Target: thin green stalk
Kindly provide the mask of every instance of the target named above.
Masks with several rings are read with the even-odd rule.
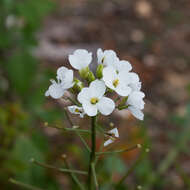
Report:
[[[88,190],[92,190],[93,189],[93,185],[92,180],[93,182],[93,176],[92,165],[96,164],[95,163],[96,155],[95,156],[96,146],[96,125],[97,117],[95,116],[91,118],[91,150],[89,163],[88,178]]]
[[[47,125],[47,127],[55,128],[60,130],[67,131],[71,132],[70,131],[72,132],[76,132],[76,131],[80,133],[85,133],[89,134],[92,133],[88,130],[75,128],[70,128],[55,126],[51,126]]]
[[[20,182],[14,179],[10,178],[9,181],[14,184],[21,187],[31,190],[43,190],[40,188],[38,188],[31,185]]]
[[[77,184],[80,190],[85,190],[84,186],[82,185],[84,184],[81,184],[74,172],[72,172],[70,174],[72,180],[74,180],[72,181],[76,183],[76,186]],[[63,156],[64,162],[65,164],[68,169],[72,170],[70,165],[66,158],[66,155]]]
[[[66,98],[74,104],[78,106],[80,106],[82,105],[75,100],[69,97]]]
[[[123,183],[126,179],[135,169],[144,157],[146,152],[147,151],[141,153],[141,154],[135,162],[127,172],[116,185],[116,188],[121,185],[123,184]]]
[[[83,138],[81,134],[80,136],[80,134],[76,129],[75,132],[79,137],[81,141],[84,145],[88,151],[89,153],[90,151],[90,149],[84,138]],[[69,115],[65,109],[64,110],[66,117],[68,120],[72,128],[74,125],[72,121],[69,116]]]
[[[74,170],[73,169],[71,170],[72,169],[59,168],[46,164],[39,162],[33,159],[31,159],[31,162],[35,164],[48,169],[52,169],[60,172],[73,173],[84,175],[87,175],[87,172],[86,171]]]
[[[97,190],[98,190],[98,186],[99,187],[96,175],[95,167],[95,163],[92,163],[91,165],[93,176],[96,189]]]
[[[109,154],[120,153],[134,150],[134,149],[138,148],[137,145],[131,147],[130,148],[113,151],[101,152],[96,152],[96,155]]]

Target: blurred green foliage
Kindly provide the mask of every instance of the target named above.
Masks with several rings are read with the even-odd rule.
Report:
[[[1,147],[0,152],[0,183],[1,189],[15,189],[17,188],[8,182],[8,178],[13,177],[25,183],[26,183],[47,189],[59,189],[59,188],[53,176],[48,174],[45,170],[46,169],[35,166],[28,161],[32,158],[35,158],[40,161],[45,161],[48,157],[49,151],[48,140],[36,126],[38,126],[37,121],[39,117],[46,120],[50,118],[49,120],[54,121],[60,116],[59,110],[52,110],[50,111],[43,109],[44,97],[44,91],[51,73],[48,69],[44,69],[43,72],[39,72],[39,63],[33,55],[33,50],[37,44],[36,33],[41,25],[43,18],[54,9],[55,5],[51,0],[1,0],[0,5],[0,143]]]

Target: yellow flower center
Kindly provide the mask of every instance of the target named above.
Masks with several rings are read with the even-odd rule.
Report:
[[[112,84],[114,84],[112,85],[116,88],[117,87],[119,83],[119,79],[115,79]]]
[[[92,103],[90,104],[94,104],[98,103],[99,99],[95,97],[93,97],[94,98],[91,98],[90,102]]]
[[[75,112],[80,113],[80,111],[77,107],[75,110]]]

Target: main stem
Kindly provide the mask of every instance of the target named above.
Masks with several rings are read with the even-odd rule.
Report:
[[[92,167],[95,163],[95,159],[96,157],[95,153],[96,149],[96,123],[97,117],[95,116],[91,118],[91,148],[90,159],[89,163],[88,176],[88,190],[92,190],[93,188],[92,181],[93,183],[93,174]]]

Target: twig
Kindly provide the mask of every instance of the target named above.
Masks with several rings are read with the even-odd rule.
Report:
[[[9,181],[14,184],[18,186],[23,187],[30,190],[43,190],[40,188],[38,188],[31,185],[20,182],[14,179],[10,178]]]
[[[86,171],[74,170],[69,169],[59,168],[46,164],[42,163],[37,161],[32,158],[31,161],[33,163],[40,166],[45,168],[50,169],[56,170],[60,172],[73,173],[84,175],[87,175],[87,172]]]

